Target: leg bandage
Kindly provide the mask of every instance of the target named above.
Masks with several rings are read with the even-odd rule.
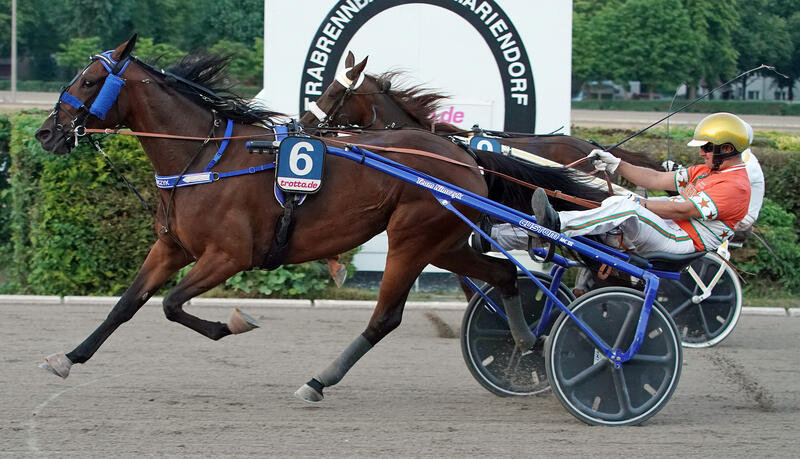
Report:
[[[530,330],[525,320],[522,308],[520,294],[510,297],[503,297],[503,303],[505,307],[512,336],[516,344],[524,351],[532,349],[536,342],[536,338]]]
[[[319,382],[326,387],[337,384],[357,361],[373,347],[373,344],[368,341],[363,335],[359,335],[332,363],[315,378]]]

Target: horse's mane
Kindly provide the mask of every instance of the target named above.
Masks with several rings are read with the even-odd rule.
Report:
[[[499,154],[482,150],[473,150],[477,156],[479,164],[486,169],[498,171],[537,186],[554,191],[558,190],[568,195],[574,196],[599,202],[608,197],[607,192],[590,185],[588,178],[565,168],[551,167],[522,162]],[[532,211],[530,201],[534,190],[487,172],[485,178],[489,191],[488,198],[527,213]],[[584,210],[586,209],[574,203],[564,200],[551,198],[551,203],[556,210]]]
[[[430,129],[434,115],[441,106],[442,101],[448,99],[449,95],[437,92],[421,85],[403,86],[402,79],[406,78],[406,72],[395,70],[391,70],[378,75],[366,75],[375,79],[378,87],[391,87],[387,92],[399,105],[401,109],[425,129]],[[454,132],[460,130],[454,127]],[[437,123],[437,127],[444,124]]]
[[[167,77],[167,82],[198,104],[215,110],[222,116],[241,124],[271,124],[274,117],[279,117],[285,115],[267,109],[257,101],[247,100],[231,91],[233,84],[225,71],[232,57],[202,52],[197,52],[192,54],[185,56],[170,66],[166,70],[175,75],[203,87],[219,97],[214,98],[200,92],[196,89],[173,78]]]

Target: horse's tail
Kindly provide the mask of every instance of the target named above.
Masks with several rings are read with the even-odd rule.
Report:
[[[565,194],[595,201],[601,201],[608,196],[607,192],[590,185],[590,177],[562,167],[551,167],[533,164],[495,153],[482,150],[473,150],[476,154],[479,164],[484,168],[502,173],[531,184],[553,191],[559,191]],[[532,212],[530,201],[534,189],[524,186],[490,173],[484,175],[489,191],[489,199],[528,213]],[[572,202],[556,198],[551,198],[551,203],[556,210],[582,210],[586,208]]]

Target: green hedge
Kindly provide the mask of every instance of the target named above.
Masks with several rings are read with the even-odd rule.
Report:
[[[31,80],[17,80],[17,90],[20,91],[43,92],[60,92],[64,86],[65,82],[63,81],[53,81]],[[0,79],[0,90],[4,90],[8,91],[11,87],[10,80],[6,79]]]
[[[777,101],[712,100],[708,101],[703,100],[687,108],[684,112],[703,113],[713,113],[723,111],[744,115],[751,114],[794,116],[800,115],[800,104]],[[588,99],[580,101],[572,101],[572,109],[613,110],[642,111],[654,111],[666,113],[681,107],[690,101],[683,99],[677,99],[670,109],[671,98],[666,99],[644,100],[610,99]]]
[[[781,291],[795,294],[800,292],[800,246],[798,246],[798,236],[794,229],[796,222],[796,218],[794,214],[787,212],[776,203],[766,198],[764,204],[759,215],[758,224],[759,232],[774,251],[774,254],[766,249],[756,238],[752,237],[747,240],[743,248],[732,251],[732,259],[745,273],[742,278],[746,281],[745,289],[753,290],[763,295],[768,294],[780,296]]]
[[[92,148],[84,144],[67,155],[57,156],[44,151],[33,136],[45,117],[44,111],[14,115],[10,120],[10,150],[11,164],[9,186],[3,201],[9,204],[8,218],[10,263],[5,265],[6,279],[1,290],[6,293],[73,295],[119,295],[127,288],[155,239],[152,214],[146,211],[120,178],[111,171],[104,158]],[[325,287],[329,278],[322,262],[286,267],[271,273],[258,272],[245,273],[233,279],[227,288],[258,293],[305,294],[318,291]],[[157,190],[153,181],[153,169],[135,138],[126,136],[109,136],[102,141],[104,149],[119,170],[132,182],[155,210],[158,201]]]

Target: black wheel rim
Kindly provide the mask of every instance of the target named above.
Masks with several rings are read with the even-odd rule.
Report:
[[[531,395],[549,389],[543,353],[543,338],[532,352],[522,355],[514,344],[507,322],[488,305],[482,298],[472,311],[465,330],[466,349],[468,354],[468,362],[479,375],[482,384],[487,384],[506,395]],[[525,319],[533,327],[538,325],[547,297],[527,276],[519,276],[518,281]],[[499,293],[491,286],[486,293],[505,314]],[[571,298],[563,291],[559,291],[559,299],[567,305]],[[550,279],[539,278],[546,286],[550,286]]]
[[[673,391],[680,371],[680,346],[676,335],[665,314],[653,307],[639,353],[617,370],[572,319],[559,324],[550,352],[552,371],[562,399],[572,411],[587,422],[606,425],[635,424],[651,416],[661,408]],[[574,314],[607,344],[615,348],[627,349],[633,339],[643,298],[633,294],[606,293],[594,297],[577,307]]]
[[[703,343],[711,341],[727,331],[729,327],[734,326],[737,318],[737,292],[735,281],[728,270],[725,270],[709,297],[698,303],[692,302],[692,297],[702,293],[693,278],[688,274],[688,270],[684,270],[681,274],[680,280],[663,280],[658,293],[658,300],[670,314],[675,322],[683,342],[690,343]],[[705,285],[709,284],[720,267],[720,262],[704,257],[693,262],[691,266]]]

